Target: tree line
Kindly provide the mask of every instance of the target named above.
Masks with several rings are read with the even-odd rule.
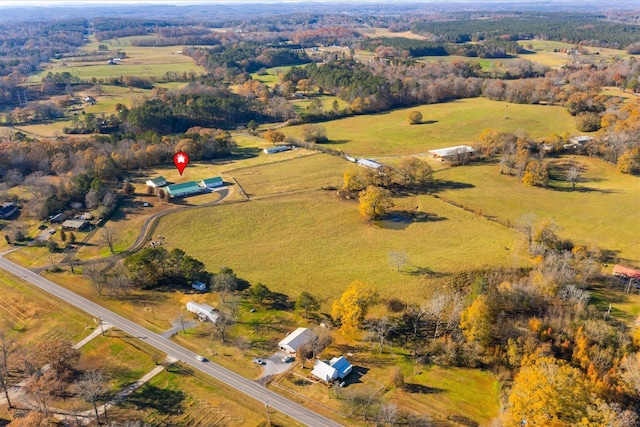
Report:
[[[502,18],[484,19],[457,19],[441,22],[424,20],[416,22],[411,25],[411,31],[416,33],[433,35],[437,41],[456,43],[476,42],[484,40],[495,39],[509,40],[513,41],[537,39],[562,41],[572,43],[580,43],[585,45],[623,49],[636,41],[640,31],[639,26],[607,21],[605,15],[574,13],[552,13],[524,12]]]

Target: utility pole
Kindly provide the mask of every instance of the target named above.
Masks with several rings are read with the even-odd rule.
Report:
[[[267,421],[269,426],[271,425],[270,418],[270,416],[268,402],[267,400],[264,405],[265,405],[265,408],[267,417]]]

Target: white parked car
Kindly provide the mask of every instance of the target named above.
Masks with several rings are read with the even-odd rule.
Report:
[[[290,355],[288,355],[282,358],[282,360],[283,363],[288,363],[293,361],[294,359],[294,357]]]

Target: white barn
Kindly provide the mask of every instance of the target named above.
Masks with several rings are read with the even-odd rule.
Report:
[[[152,179],[146,180],[146,185],[151,187],[156,188],[166,185],[167,183],[166,179],[162,176],[157,177]]]
[[[305,344],[312,342],[316,337],[316,336],[312,331],[307,328],[300,327],[293,332],[287,335],[284,339],[279,342],[279,347],[283,350],[290,354],[295,354],[300,347]]]
[[[220,316],[220,315],[216,309],[206,304],[202,303],[198,303],[191,301],[186,304],[187,311],[194,313],[200,321],[210,321],[215,324]]]
[[[361,166],[376,170],[382,167],[383,166],[382,164],[372,160],[362,158],[364,159],[358,159],[356,163]]]
[[[273,154],[291,150],[291,147],[283,145],[278,145],[280,146],[268,147],[263,149],[264,153],[267,154]]]

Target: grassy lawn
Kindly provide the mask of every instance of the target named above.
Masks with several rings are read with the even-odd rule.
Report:
[[[499,409],[499,384],[497,378],[488,372],[477,369],[452,368],[413,366],[413,373],[405,378],[406,387],[402,389],[397,389],[392,392],[392,398],[402,409],[428,414],[434,418],[444,421],[448,416],[455,415],[470,419],[482,425],[489,425],[490,421],[498,415]]]
[[[0,288],[3,296],[0,300],[0,329],[11,338],[16,340],[20,345],[28,346],[46,339],[68,339],[76,343],[91,332],[86,330],[86,325],[93,325],[91,317],[59,300],[53,298],[37,289],[26,282],[0,269]]]
[[[321,358],[327,359],[344,353],[343,345],[347,345],[350,353],[349,360],[354,365],[353,372],[346,379],[346,388],[328,390],[326,385],[309,378],[314,362],[306,362],[304,366],[297,361],[291,370],[277,379],[272,389],[290,396],[282,388],[301,394],[336,411],[350,415],[354,408],[349,407],[341,396],[359,392],[366,393],[378,392],[383,401],[395,403],[400,410],[427,415],[443,426],[456,425],[446,419],[450,416],[461,416],[485,426],[499,414],[499,384],[497,378],[490,373],[479,369],[449,368],[417,364],[404,354],[393,352],[378,353],[366,350],[366,344],[357,348],[348,345],[342,336],[334,334],[339,344],[324,351]],[[400,366],[405,379],[405,387],[397,388],[391,384],[390,366]]]
[[[428,152],[428,150],[460,144],[474,144],[483,129],[492,128],[507,132],[523,131],[535,138],[544,137],[552,133],[561,134],[565,132],[576,135],[574,120],[565,109],[559,106],[509,104],[483,98],[474,98],[439,104],[427,105],[377,114],[357,116],[323,123],[330,141],[327,145],[356,156],[380,156],[403,155]],[[413,110],[421,111],[425,123],[418,125],[409,125],[406,120],[407,114]],[[292,126],[281,130],[288,136],[302,137],[302,126]],[[507,111],[509,118],[504,118]]]
[[[358,279],[376,285],[383,297],[393,296],[411,301],[421,298],[429,281],[426,276],[396,271],[388,265],[388,251],[406,250],[414,267],[428,268],[443,275],[466,269],[514,262],[504,247],[512,244],[517,235],[513,231],[426,195],[396,199],[398,209],[416,209],[427,214],[424,221],[411,224],[402,230],[379,228],[364,221],[357,211],[357,202],[338,199],[334,191],[319,190],[321,186],[340,185],[342,172],[350,165],[339,159],[326,156],[314,156],[281,163],[276,167],[259,167],[243,169],[237,179],[249,194],[258,199],[248,203],[218,206],[202,210],[182,212],[163,218],[156,232],[166,237],[169,246],[183,248],[191,255],[204,261],[210,271],[217,271],[223,266],[229,266],[241,277],[253,283],[260,281],[275,291],[283,292],[294,298],[303,290],[310,289],[318,296],[325,299],[325,308],[354,280]],[[199,237],[196,241],[190,237],[197,228]],[[304,190],[289,193],[292,188]]]
[[[558,189],[545,189],[525,186],[515,177],[499,174],[497,163],[479,163],[466,167],[450,168],[436,173],[436,178],[469,184],[467,188],[444,190],[441,196],[485,215],[496,217],[502,221],[513,223],[526,214],[532,213],[539,219],[552,218],[559,227],[559,233],[562,237],[572,239],[576,244],[595,245],[604,249],[616,251],[619,257],[633,263],[640,263],[640,246],[637,238],[640,234],[640,188],[638,178],[619,173],[615,167],[599,159],[582,156],[571,156],[557,161],[572,159],[579,163],[583,169],[584,182],[577,184],[577,191],[571,191],[566,182],[552,182]]]
[[[262,404],[234,390],[223,386],[195,371],[171,368],[152,379],[146,385],[139,389],[125,402],[117,408],[112,408],[112,415],[123,418],[134,417],[152,425],[192,426],[199,425],[230,425],[242,427],[256,426],[266,421],[266,413]],[[270,414],[271,421],[279,425],[296,427],[300,425],[296,422],[272,410]]]
[[[104,296],[100,297],[92,287],[88,278],[80,274],[72,274],[67,270],[57,273],[44,272],[42,276],[78,294],[138,323],[143,326],[157,333],[163,332],[171,328],[171,320],[178,316],[181,307],[190,298],[179,292],[147,292],[135,290],[118,300]],[[76,273],[81,270],[77,268]]]

